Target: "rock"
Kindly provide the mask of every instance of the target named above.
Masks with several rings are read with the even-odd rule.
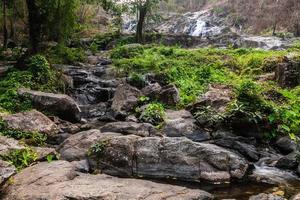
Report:
[[[0,187],[12,176],[16,173],[16,168],[12,165],[4,161],[0,160]]]
[[[47,161],[47,157],[49,156],[53,156],[53,158],[58,157],[58,154],[54,148],[40,147],[34,147],[32,148],[36,151],[38,159],[37,157],[37,161]]]
[[[143,95],[154,99],[154,98],[158,97],[159,94],[162,89],[162,88],[159,83],[154,83],[152,84],[151,84],[143,88],[141,91],[143,94]]]
[[[285,87],[292,88],[298,86],[300,83],[300,62],[295,60],[300,56],[291,54],[289,55],[284,57],[283,62],[278,64],[278,65],[275,72],[275,78],[280,87]]]
[[[194,182],[203,181],[207,181],[215,183],[223,182],[227,182],[234,178],[240,179],[244,176],[247,170],[248,166],[247,162],[241,157],[234,153],[212,144],[197,143],[185,138],[172,138],[146,137],[142,138],[134,135],[115,137],[106,142],[100,158],[95,155],[90,155],[89,159],[92,170],[100,169],[103,173],[120,176],[156,178],[163,179],[173,178],[181,180],[185,180]]]
[[[212,143],[225,148],[231,149],[236,151],[251,161],[257,161],[260,159],[260,155],[256,148],[253,144],[249,144],[246,142],[249,142],[249,139],[241,137],[232,137],[229,136],[221,138],[212,141]]]
[[[82,160],[86,158],[86,155],[91,145],[99,141],[97,140],[110,138],[115,136],[119,136],[122,134],[112,133],[102,133],[98,130],[93,129],[87,131],[81,132],[71,136],[64,141],[58,148],[57,150],[60,154],[62,159],[70,161],[78,161]]]
[[[299,153],[295,152],[293,152],[289,154],[280,158],[277,162],[276,165],[277,168],[283,169],[296,170],[299,164],[299,163],[297,158]]]
[[[157,135],[157,132],[154,126],[150,124],[146,123],[127,122],[112,122],[114,123],[109,123],[105,125],[101,128],[101,132],[111,132],[120,133],[124,135],[129,135],[131,134],[143,137],[148,137]]]
[[[160,93],[159,94],[159,100],[163,103],[170,106],[174,106],[178,104],[180,101],[180,96],[179,91],[176,87],[175,85],[169,85],[162,88]]]
[[[73,165],[65,161],[56,161],[49,163],[40,163],[25,169],[18,174],[14,176],[14,182],[18,184],[7,185],[4,195],[3,200],[32,200],[36,199],[59,200],[71,199],[74,200],[93,200],[98,199],[113,200],[127,200],[140,199],[155,200],[164,199],[175,200],[179,199],[184,200],[189,200],[193,199],[202,200],[209,200],[213,199],[212,195],[201,190],[195,189],[189,189],[184,187],[158,183],[150,181],[135,179],[122,179],[102,174],[100,175],[83,174],[75,171]]]
[[[136,122],[137,124],[138,120],[134,115],[130,115],[126,117],[125,121],[128,122]]]
[[[111,106],[112,110],[116,113],[116,115],[126,116],[128,112],[132,110],[136,106],[137,106],[139,100],[138,98],[143,95],[142,94],[138,89],[131,86],[127,84],[123,84],[119,85],[112,100],[112,104]]]
[[[6,123],[9,129],[18,130],[26,132],[37,132],[45,134],[50,136],[58,133],[58,129],[57,125],[46,116],[43,114],[35,110],[34,110],[26,112],[20,113],[4,116],[3,119]]]
[[[288,136],[284,137],[282,137],[277,140],[276,142],[276,146],[282,153],[287,154],[288,154],[296,150],[297,146],[296,142],[293,140]]]
[[[299,163],[297,170],[297,174],[300,175],[300,165]]]
[[[253,196],[250,197],[249,200],[285,200],[285,198],[283,198],[283,197],[271,194],[269,194],[261,193],[261,194]]]
[[[210,138],[210,134],[204,131],[200,131],[198,126],[196,124],[196,120],[195,120],[190,112],[185,110],[175,111],[171,110],[167,110],[166,112],[165,121],[165,125],[162,130],[163,134],[169,137],[186,137],[194,141],[199,142],[207,140],[211,139]]]
[[[68,120],[74,122],[80,121],[81,117],[81,115],[80,117],[81,111],[79,107],[75,101],[70,97],[66,95],[62,94],[45,93],[43,92],[27,90],[28,89],[20,89],[18,92],[19,95],[29,97],[32,101],[34,106],[39,109],[45,110],[58,116],[63,119]]]
[[[76,171],[84,173],[86,173],[90,172],[90,170],[89,163],[87,159],[86,159],[79,161],[75,161],[71,162],[73,166],[74,166]]]
[[[224,85],[210,85],[208,91],[202,96],[198,98],[197,102],[192,105],[191,104],[188,108],[193,111],[195,110],[199,107],[207,107],[209,106],[216,111],[221,113],[225,111],[228,104],[230,103],[233,98],[233,92],[231,87]]]
[[[21,145],[20,145],[18,141],[14,139],[3,136],[0,135],[0,156],[5,155],[11,151],[16,150],[22,149],[25,147]]]

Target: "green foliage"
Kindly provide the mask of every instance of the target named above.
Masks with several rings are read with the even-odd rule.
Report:
[[[126,58],[131,58],[139,55],[143,53],[144,49],[144,47],[142,45],[138,44],[130,44],[128,45],[121,46],[119,47],[114,49],[111,55],[111,58],[115,59]]]
[[[94,144],[89,148],[88,152],[88,156],[95,156],[96,158],[101,159],[101,157],[103,157],[104,152],[107,145],[105,142],[99,142]]]
[[[194,114],[195,117],[197,121],[201,126],[210,127],[212,128],[222,123],[223,123],[225,118],[224,113],[221,113],[214,109],[210,106],[202,106],[204,107],[199,107],[195,113]]]
[[[144,111],[142,113],[140,117],[140,119],[144,122],[150,123],[154,125],[158,125],[164,121],[165,114],[165,110],[162,104],[158,103],[151,103],[147,105]]]
[[[21,71],[14,69],[9,72],[6,77],[0,80],[0,107],[10,112],[14,112],[25,111],[31,108],[31,101],[25,97],[20,97],[17,93],[18,89],[23,87],[28,88],[35,90],[50,92],[64,91],[65,87],[63,82],[61,78],[61,74],[50,67],[49,63],[47,61],[44,57],[40,55],[36,55],[28,60],[28,71]]]
[[[109,32],[107,33],[99,34],[94,37],[93,40],[92,44],[91,44],[90,48],[93,52],[97,52],[97,51],[106,49],[108,44],[121,36],[120,35],[118,32]]]
[[[45,53],[51,62],[51,63],[60,64],[75,64],[79,62],[84,62],[85,60],[85,54],[83,49],[79,48],[71,48],[66,46],[62,44],[60,44],[47,50]]]
[[[47,139],[47,136],[43,134],[36,132],[28,132],[17,130],[9,129],[4,121],[0,119],[0,135],[1,135],[13,138],[18,140],[22,140],[26,142],[28,144],[40,146],[43,146],[45,143]]]
[[[29,166],[36,161],[38,157],[36,152],[32,149],[29,147],[25,147],[24,149],[20,149],[11,151],[5,155],[1,156],[0,157],[1,159],[10,163],[15,166],[18,171],[19,171]]]

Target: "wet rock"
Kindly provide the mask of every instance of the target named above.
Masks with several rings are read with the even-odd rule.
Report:
[[[0,160],[0,186],[1,186],[12,176],[17,172],[15,167],[9,163],[8,163],[4,161]]]
[[[217,139],[215,139],[212,143],[225,148],[231,149],[236,151],[247,158],[248,160],[253,161],[258,161],[260,157],[260,154],[256,148],[253,144],[253,143],[248,144],[248,142],[250,142],[248,138],[238,137],[227,136]]]
[[[138,89],[131,86],[127,84],[121,84],[116,90],[115,94],[112,100],[112,104],[111,106],[112,110],[116,113],[116,115],[126,116],[130,110],[131,111],[138,103],[138,98],[143,95],[142,94]]]
[[[27,132],[37,132],[49,135],[49,136],[57,134],[59,130],[56,124],[46,116],[43,114],[35,110],[11,115],[4,116],[3,119],[6,123],[9,129],[19,130]]]
[[[26,200],[40,199],[55,200],[71,199],[76,200],[108,199],[121,200],[144,199],[150,200],[167,199],[174,200],[178,199],[185,200],[197,199],[198,200],[209,200],[214,198],[209,193],[196,189],[188,189],[183,187],[157,183],[150,181],[135,179],[122,179],[102,174],[103,175],[97,175],[83,174],[75,171],[73,165],[65,161],[57,161],[49,163],[40,163],[25,169],[13,177],[17,184],[7,185],[3,199],[6,200],[15,200],[19,199]]]
[[[75,101],[70,97],[66,95],[62,94],[44,93],[44,92],[28,90],[26,89],[19,89],[18,94],[22,96],[29,97],[32,101],[34,106],[39,109],[45,110],[56,115],[61,118],[67,120],[74,122],[80,121],[81,117],[81,115],[80,117],[81,111],[79,107]]]
[[[271,194],[267,194],[263,193],[258,195],[252,196],[248,199],[251,200],[285,200],[285,198],[283,198],[283,197]]]
[[[126,176],[132,177],[133,176],[153,178],[173,178],[195,182],[204,180],[216,183],[229,181],[234,178],[240,179],[244,176],[247,170],[248,166],[247,162],[241,157],[234,153],[212,144],[197,143],[185,138],[171,138],[147,137],[143,138],[132,135],[127,136],[115,137],[106,142],[107,143],[100,158],[95,155],[90,155],[90,164],[93,170],[99,169],[103,172],[111,175]]]
[[[180,101],[180,96],[179,91],[176,87],[175,85],[169,85],[162,88],[159,94],[159,100],[163,103],[170,106],[174,106],[178,104]]]
[[[291,88],[298,86],[300,83],[300,63],[296,58],[300,56],[291,54],[287,56],[285,56],[283,62],[279,64],[278,65],[275,74],[276,80],[278,84],[282,87],[286,87]]]
[[[150,124],[146,123],[127,122],[112,122],[114,123],[109,123],[105,125],[101,128],[101,132],[111,132],[120,133],[124,135],[129,135],[131,134],[143,137],[148,137],[157,135],[157,132],[154,126]]]
[[[144,96],[151,97],[149,98],[154,98],[158,97],[159,94],[162,89],[162,88],[159,83],[154,83],[152,84],[151,84],[145,87],[141,90]]]
[[[298,165],[299,165],[298,156],[299,153],[297,152],[293,152],[289,154],[280,158],[277,162],[276,165],[277,168],[284,169],[294,170],[297,169]]]
[[[18,141],[14,139],[3,136],[0,135],[0,157],[1,155],[5,155],[9,152],[15,150],[23,149],[25,147],[21,145],[20,146],[19,141]]]
[[[196,124],[196,120],[195,120],[190,112],[185,110],[175,111],[171,110],[167,110],[166,112],[165,121],[165,125],[162,130],[163,134],[169,137],[186,137],[194,141],[198,142],[207,140],[211,139],[209,133],[200,130],[198,126]]]
[[[296,151],[297,146],[296,142],[291,139],[290,137],[286,136],[287,137],[282,137],[277,140],[276,142],[276,146],[282,153],[287,154],[288,154],[294,151],[295,149]]]
[[[91,145],[99,141],[97,140],[110,138],[115,136],[119,136],[122,134],[112,133],[102,133],[98,130],[93,129],[87,131],[81,132],[71,136],[64,141],[58,148],[57,150],[60,154],[62,159],[70,161],[78,161],[82,160],[86,158],[86,155]]]

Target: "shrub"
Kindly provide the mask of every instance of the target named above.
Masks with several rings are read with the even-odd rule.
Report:
[[[38,157],[36,152],[32,149],[29,147],[25,147],[24,149],[20,149],[11,151],[5,155],[1,155],[0,157],[1,159],[10,163],[15,166],[18,171],[19,171],[29,166],[36,161]]]
[[[49,82],[53,75],[52,76],[52,71],[51,71],[49,62],[47,60],[44,56],[40,55],[35,55],[29,59],[28,68],[29,72],[31,72],[33,80],[34,81],[38,83],[45,84]]]
[[[101,159],[101,158],[103,155],[107,144],[104,142],[99,142],[94,144],[89,148],[88,152],[88,156],[96,156],[97,159]]]
[[[144,49],[144,47],[142,45],[138,44],[128,44],[130,45],[126,45],[116,48],[112,51],[111,58],[114,59],[127,58],[131,58],[139,55],[143,53]]]
[[[140,117],[140,120],[144,121],[142,122],[150,123],[154,125],[158,125],[164,121],[165,114],[165,110],[162,104],[158,103],[152,103],[147,105],[144,111],[142,113]]]
[[[78,62],[84,62],[85,60],[85,54],[83,49],[79,48],[71,48],[66,46],[62,44],[60,44],[56,46],[49,49],[45,52],[45,54],[51,62],[51,63],[60,64],[74,64]]]

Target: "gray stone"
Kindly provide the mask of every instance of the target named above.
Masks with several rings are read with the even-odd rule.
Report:
[[[17,150],[24,149],[24,146],[20,145],[18,141],[14,139],[3,136],[0,135],[0,156],[3,155],[5,155],[11,151]]]
[[[196,125],[196,121],[190,112],[185,110],[175,111],[171,110],[167,110],[166,112],[165,121],[165,125],[162,130],[163,134],[169,137],[186,137],[194,141],[200,142],[201,141],[209,140],[210,138],[210,134],[204,131],[200,131],[199,127]]]
[[[18,130],[28,132],[37,132],[45,134],[50,136],[58,133],[58,129],[57,125],[46,116],[43,114],[35,110],[11,115],[4,116],[3,119],[6,123],[9,129]]]
[[[151,97],[149,98],[154,98],[158,97],[159,93],[161,92],[162,88],[159,84],[160,83],[153,83],[155,84],[151,84],[145,87],[141,90],[144,96]]]
[[[299,153],[300,152],[293,152],[289,154],[280,158],[277,162],[276,165],[277,168],[283,169],[296,170],[299,164],[297,157],[298,157]]]
[[[180,101],[180,96],[179,91],[176,87],[175,85],[169,85],[162,88],[159,94],[159,100],[163,103],[170,106],[176,106]]]
[[[202,200],[209,200],[214,198],[209,193],[196,189],[190,189],[183,187],[157,183],[150,181],[135,179],[122,179],[102,174],[100,175],[83,174],[75,171],[73,165],[65,161],[57,161],[49,163],[44,162],[25,169],[18,174],[14,176],[14,182],[18,184],[7,185],[4,195],[3,200],[32,200],[36,199],[59,200],[64,200],[68,199],[77,200],[94,200],[99,199],[112,200],[130,200],[137,199],[158,200],[162,199],[175,200],[189,200],[193,199]]]
[[[203,180],[213,182],[226,182],[233,178],[242,179],[247,170],[248,166],[247,162],[241,157],[234,153],[212,144],[197,143],[185,138],[171,138],[147,137],[143,138],[133,135],[111,138],[106,144],[103,154],[99,157],[90,154],[90,164],[93,170],[99,169],[103,172],[111,175],[126,176],[132,177],[133,176],[153,178],[173,178],[195,182]]]
[[[57,150],[60,154],[62,159],[70,161],[78,161],[82,160],[86,158],[86,155],[91,145],[97,142],[98,140],[103,139],[107,139],[111,137],[118,136],[122,135],[121,134],[113,133],[102,133],[98,130],[94,129],[86,131],[82,132],[81,132],[71,136],[64,141],[58,148]]]
[[[248,199],[251,200],[285,200],[285,198],[283,198],[283,197],[271,194],[267,194],[263,193],[258,195],[252,196]]]
[[[287,137],[282,137],[277,140],[276,142],[276,146],[282,153],[287,154],[288,154],[294,151],[295,149],[296,151],[297,146],[296,142],[292,140],[289,136],[285,136]]]
[[[44,93],[44,92],[28,90],[26,89],[20,89],[18,92],[19,95],[27,97],[31,99],[33,103],[34,106],[38,109],[45,110],[58,116],[63,119],[71,121],[80,121],[81,117],[81,111],[79,107],[75,101],[70,97],[66,95],[62,94]]]
[[[148,137],[157,135],[157,132],[154,126],[150,124],[146,123],[127,122],[113,122],[105,125],[101,128],[101,132],[111,132],[120,133],[124,135],[129,135],[131,134],[140,136],[144,137]]]
[[[37,155],[37,161],[46,161],[48,156],[53,156],[53,158],[58,157],[58,154],[54,148],[40,147],[31,147],[36,151]]]
[[[300,200],[300,193],[299,193],[295,195],[290,199],[293,200]]]
[[[12,165],[4,161],[0,160],[0,186],[1,186],[12,176],[16,173],[16,168]]]
[[[127,84],[122,84],[117,87],[117,88],[114,96],[112,100],[112,104],[111,106],[112,110],[117,114],[115,115],[121,115],[125,116],[129,113],[128,112],[135,108],[135,106],[137,106],[139,100],[138,98],[143,95],[142,94],[138,89]]]

